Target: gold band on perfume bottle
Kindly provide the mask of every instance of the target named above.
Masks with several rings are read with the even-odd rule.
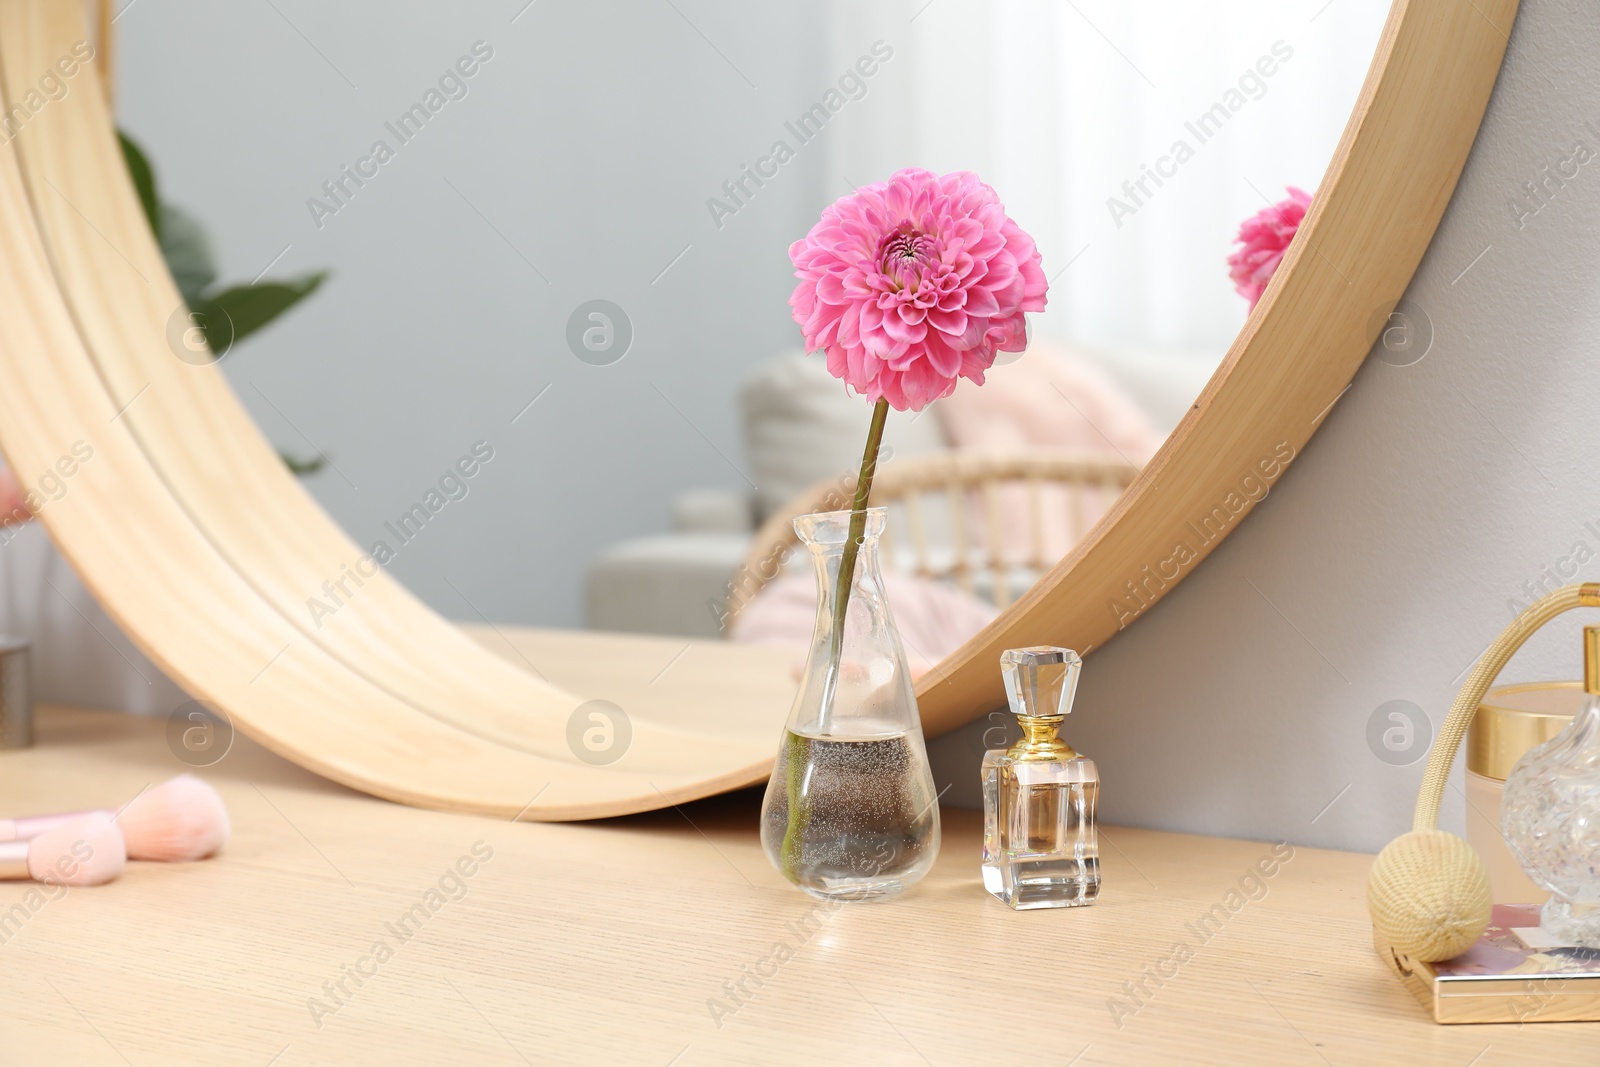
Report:
[[[1058,729],[1066,716],[1018,716],[1018,721],[1025,734],[1011,748],[1007,754],[1014,760],[1035,761],[1066,760],[1076,758],[1079,754],[1059,736]]]
[[[1600,694],[1600,626],[1587,626],[1584,632],[1584,692],[1591,695]]]

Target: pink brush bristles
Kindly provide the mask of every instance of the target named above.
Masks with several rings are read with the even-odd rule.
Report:
[[[211,786],[186,773],[145,791],[119,811],[85,812],[32,816],[11,820],[0,820],[0,842],[25,842],[87,814],[102,814],[115,820],[126,843],[127,857],[137,860],[181,862],[203,859],[218,852],[229,836],[229,820],[221,798]]]
[[[215,854],[227,841],[230,830],[228,815],[220,797],[212,787],[194,776],[185,774],[154,787],[134,799],[115,818],[127,843],[128,853],[132,859],[171,862],[184,862],[202,859]]]
[[[127,857],[123,838],[116,825],[104,813],[92,813],[71,819],[47,830],[29,843],[27,850],[27,871],[35,881],[70,886],[90,886],[103,884],[115,878],[123,871]]]

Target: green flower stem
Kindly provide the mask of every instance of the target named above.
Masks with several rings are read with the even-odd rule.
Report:
[[[833,610],[830,656],[818,718],[819,726],[824,732],[830,720],[842,663],[843,639],[850,596],[860,545],[864,538],[867,506],[889,407],[887,400],[880,400],[874,407],[861,467],[855,489],[849,526],[838,573]],[[803,790],[810,758],[811,739],[791,730],[786,738],[787,752],[786,787],[788,804],[787,821],[781,852],[783,874],[792,882],[798,884],[804,833],[810,821],[810,803]]]
[[[889,407],[888,400],[880,400],[874,407],[860,472],[857,480],[847,538],[841,559],[835,592],[829,673],[830,683],[825,688],[825,699],[820,718],[825,722],[831,712],[838,674],[841,668],[843,638],[851,588],[860,545],[864,537],[867,506]]]
[[[787,754],[786,787],[788,801],[787,822],[781,849],[782,872],[792,883],[799,884],[804,832],[810,820],[810,802],[803,790],[810,753],[810,739],[791,730],[786,737]]]

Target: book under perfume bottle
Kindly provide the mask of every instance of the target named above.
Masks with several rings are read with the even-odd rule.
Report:
[[[1080,755],[1059,736],[1059,726],[1072,709],[1082,659],[1070,649],[1042,646],[1009,650],[1000,657],[1009,704],[1022,729],[1022,738],[1009,748],[986,751],[982,766],[985,818],[983,881],[987,890],[1016,911],[1088,905],[1097,899],[1100,884],[1096,824],[1099,779],[1094,761]]]

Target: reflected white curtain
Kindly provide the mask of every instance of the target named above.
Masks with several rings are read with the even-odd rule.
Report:
[[[917,0],[885,3],[831,0],[830,43],[835,77],[882,38],[895,52],[868,83],[867,95],[845,107],[827,131],[829,194],[883,178],[902,165],[974,170],[999,191],[1011,215],[1037,239],[1053,282],[1049,310],[1034,326],[1050,335],[1098,350],[1194,350],[1218,359],[1245,320],[1246,302],[1232,291],[1225,262],[1239,223],[1296,184],[1314,193],[1357,97],[1389,7],[1384,0],[1221,0],[1206,4],[1169,0]],[[1203,142],[1189,126],[1216,105],[1239,104]],[[1172,175],[1158,188],[1148,176],[1137,203],[1123,187],[1159,164]],[[1172,149],[1182,140],[1194,153],[1179,165]],[[1114,221],[1110,197],[1133,209]]]

